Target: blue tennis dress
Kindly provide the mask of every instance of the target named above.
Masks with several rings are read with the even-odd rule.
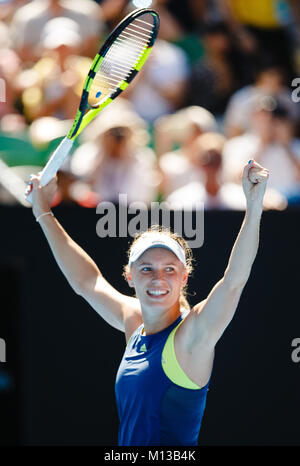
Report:
[[[198,444],[198,437],[205,408],[209,382],[201,388],[188,378],[179,365],[176,358],[174,347],[174,337],[177,329],[183,321],[188,312],[186,312],[165,329],[155,334],[147,335],[142,335],[143,324],[134,332],[128,343],[117,373],[115,389],[118,412],[120,421],[118,442],[120,446],[151,446],[169,445],[186,446]]]

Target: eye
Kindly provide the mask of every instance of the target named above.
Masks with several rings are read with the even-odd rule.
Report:
[[[174,267],[170,266],[166,268],[167,272],[173,272],[174,271]]]
[[[142,267],[141,271],[143,272],[147,272],[151,270],[151,267],[147,266],[143,266],[145,267]]]

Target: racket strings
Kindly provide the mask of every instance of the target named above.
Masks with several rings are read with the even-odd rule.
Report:
[[[131,43],[129,38],[128,41],[118,41],[117,44],[119,44],[121,48],[121,50],[126,47],[126,54],[130,64],[132,64],[131,60],[136,60],[140,54],[146,47],[139,48],[137,51],[137,47],[133,48],[132,45],[134,43]]]
[[[149,36],[149,35],[145,37],[139,36],[136,35],[134,31],[132,33],[131,31],[133,30],[129,29],[121,33],[120,38],[126,37],[124,38],[129,38],[133,41],[132,42],[138,45],[144,44],[146,41],[148,44]]]
[[[138,29],[139,29],[144,31],[148,33],[147,36],[152,32],[152,27],[150,30],[140,26],[136,24],[131,24],[133,25],[128,26],[127,30],[133,30],[129,27],[132,26],[136,29],[134,29],[135,32],[139,32],[141,35],[145,35],[145,34],[135,30]]]
[[[136,18],[133,23],[136,22],[146,24],[147,26],[151,26],[152,28],[152,18],[150,18],[151,24],[150,23],[140,19],[141,18]]]
[[[140,58],[149,45],[154,31],[153,21],[152,17],[148,19],[152,22],[150,23],[137,18],[128,25],[120,34],[113,43],[104,57],[93,81],[89,95],[89,104],[93,106],[99,105],[117,89],[118,89],[121,82],[126,80],[134,69]],[[149,26],[146,29],[145,25]]]

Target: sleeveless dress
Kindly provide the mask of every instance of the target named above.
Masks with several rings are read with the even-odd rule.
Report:
[[[197,445],[202,418],[204,413],[209,382],[201,388],[192,381],[188,377],[181,368],[176,358],[174,347],[174,337],[176,331],[183,321],[189,311],[180,316],[169,326],[156,334],[142,335],[143,323],[132,335],[128,343],[117,373],[115,389],[117,407],[120,420],[118,442],[119,446],[150,446],[173,445],[182,446]]]

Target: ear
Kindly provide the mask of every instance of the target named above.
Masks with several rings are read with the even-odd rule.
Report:
[[[188,272],[185,268],[185,270],[182,281],[182,285],[183,287],[187,284],[188,278]]]
[[[134,288],[134,283],[132,277],[132,273],[129,271],[126,272],[126,277],[129,287]]]

